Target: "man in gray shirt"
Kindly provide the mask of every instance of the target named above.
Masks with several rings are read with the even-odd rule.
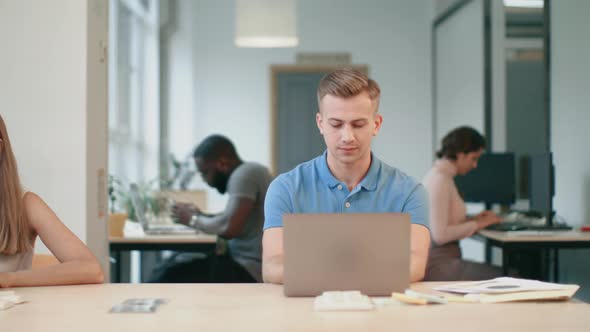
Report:
[[[204,213],[196,206],[192,204],[177,204],[172,211],[180,222],[210,234],[216,234],[227,240],[228,253],[224,256],[191,261],[187,264],[213,264],[213,272],[209,271],[210,280],[196,279],[192,282],[206,281],[217,282],[261,282],[261,253],[262,229],[264,222],[264,201],[267,190],[272,178],[267,168],[257,163],[242,161],[238,155],[232,142],[226,137],[219,135],[210,135],[195,148],[193,156],[197,167],[204,181],[210,186],[217,189],[221,194],[229,193],[229,199],[225,209],[221,214],[213,215]],[[178,280],[171,274],[192,273],[203,269],[180,269],[172,267],[168,272],[158,278],[160,282],[179,282],[192,280],[187,275],[179,276]]]

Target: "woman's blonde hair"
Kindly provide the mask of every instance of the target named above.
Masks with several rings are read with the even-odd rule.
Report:
[[[27,251],[31,249],[32,245],[30,238],[30,229],[23,204],[23,193],[18,174],[16,159],[13,153],[5,123],[0,114],[0,215],[0,254],[11,255]]]

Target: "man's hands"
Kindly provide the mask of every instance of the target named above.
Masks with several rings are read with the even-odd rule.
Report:
[[[198,215],[202,213],[200,209],[196,206],[192,204],[186,203],[178,203],[173,206],[172,210],[172,214],[178,222],[186,225],[190,225],[189,224],[193,215]]]
[[[474,217],[475,221],[477,222],[478,226],[479,229],[483,229],[493,224],[501,223],[502,219],[492,211],[486,210],[487,211],[483,211]]]

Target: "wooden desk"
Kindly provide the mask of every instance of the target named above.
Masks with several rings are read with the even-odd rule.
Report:
[[[474,238],[483,240],[485,245],[485,255],[487,264],[491,262],[491,248],[495,246],[502,249],[502,264],[506,275],[509,264],[510,256],[515,251],[526,249],[534,249],[546,252],[546,259],[551,262],[546,264],[545,280],[549,280],[551,265],[553,269],[553,281],[559,282],[559,266],[558,250],[567,248],[571,249],[590,248],[590,233],[586,232],[572,231],[539,231],[535,232],[527,231],[501,232],[502,231],[481,230]]]
[[[463,304],[455,303],[443,305],[413,306],[398,304],[392,304],[367,312],[313,312],[313,298],[285,298],[282,293],[282,286],[263,284],[106,284],[101,285],[24,288],[13,289],[30,302],[0,312],[0,331],[5,332],[85,331],[90,332],[123,331],[258,331],[447,331],[460,332],[551,331],[586,332],[590,326],[590,305],[579,302],[555,302],[484,304]],[[148,297],[166,298],[170,301],[153,314],[113,314],[107,313],[112,306],[130,298],[143,298]],[[430,284],[414,284],[414,288],[428,288]]]
[[[121,275],[121,253],[124,251],[130,251],[134,250],[141,251],[155,251],[168,250],[194,252],[209,252],[214,250],[217,242],[217,236],[201,233],[191,235],[147,235],[139,237],[109,237],[109,246],[110,252],[116,262],[114,264],[115,278],[114,282],[119,282]]]

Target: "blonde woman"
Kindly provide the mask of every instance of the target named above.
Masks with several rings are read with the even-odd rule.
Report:
[[[26,286],[37,286],[103,283],[103,272],[97,260],[89,250],[59,219],[47,204],[37,195],[31,192],[24,192],[21,186],[18,174],[16,162],[3,118],[0,115],[0,270],[0,288]],[[31,270],[33,251],[37,238],[41,239],[60,263],[42,268]]]

